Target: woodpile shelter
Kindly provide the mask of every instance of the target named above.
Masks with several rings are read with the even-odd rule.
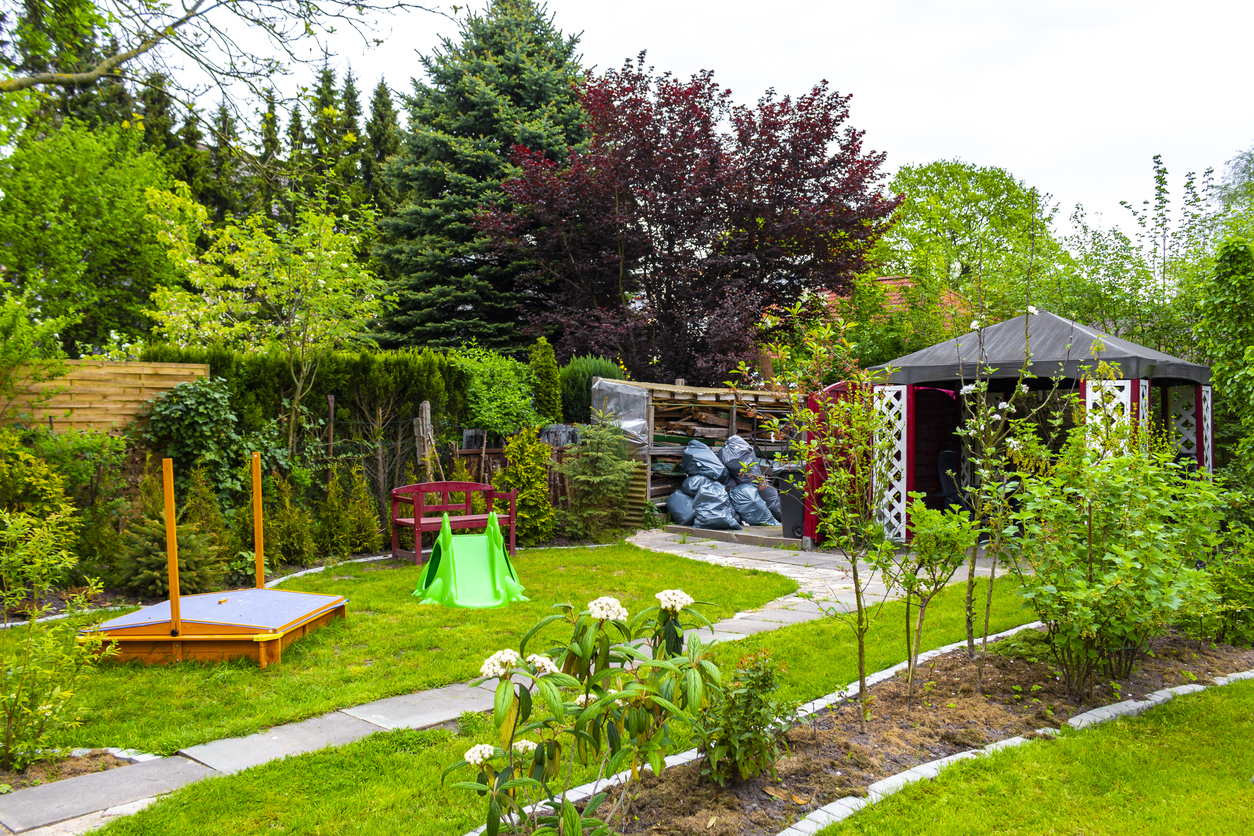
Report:
[[[621,427],[636,457],[646,465],[629,490],[628,522],[638,523],[645,503],[661,503],[683,483],[685,477],[680,465],[684,448],[694,437],[716,448],[731,435],[739,435],[751,444],[759,457],[771,459],[787,449],[787,442],[770,433],[768,422],[773,417],[784,418],[791,412],[787,397],[770,391],[662,384],[594,378],[592,389],[592,409],[602,411]]]
[[[880,365],[884,382],[876,387],[889,422],[894,446],[890,481],[882,494],[882,515],[888,535],[897,541],[907,538],[909,492],[933,493],[942,489],[942,462],[957,459],[959,482],[969,484],[971,477],[967,453],[956,431],[962,420],[963,387],[979,376],[989,380],[990,397],[1010,393],[1024,367],[1035,377],[1027,383],[1033,391],[1046,392],[1054,387],[1052,378],[1062,378],[1064,388],[1077,391],[1087,408],[1104,399],[1117,404],[1126,418],[1148,428],[1153,424],[1170,433],[1176,450],[1210,472],[1214,467],[1213,405],[1210,367],[1169,355],[1041,310],[968,333]],[[1117,380],[1091,379],[1099,363],[1105,362],[1117,370]]]

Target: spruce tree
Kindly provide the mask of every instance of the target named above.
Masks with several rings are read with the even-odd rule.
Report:
[[[380,80],[372,96],[370,108],[370,118],[366,125],[366,138],[361,161],[363,185],[382,215],[392,214],[396,207],[396,193],[382,172],[385,162],[401,150],[401,129],[397,110],[394,105],[391,93],[384,80]]]
[[[202,202],[209,186],[209,151],[204,145],[204,138],[200,125],[200,116],[190,108],[178,133],[178,147],[167,155],[167,167],[174,178],[183,182],[188,186],[193,199]]]
[[[276,98],[273,89],[267,89],[263,97],[266,108],[261,116],[260,137],[260,152],[257,162],[257,181],[256,195],[257,209],[268,218],[274,218],[274,203],[281,178],[280,174],[282,149],[280,140]]]
[[[167,77],[160,73],[152,73],[146,80],[139,97],[141,107],[140,112],[143,122],[143,143],[146,148],[163,156],[179,147],[180,144],[174,129],[174,102],[167,89]]]
[[[360,125],[362,110],[359,95],[351,69],[346,72],[340,97],[339,120],[337,134],[337,147],[339,156],[333,171],[332,191],[339,197],[342,206],[355,214],[369,198],[362,181],[361,162],[364,145]]]
[[[479,207],[502,202],[501,181],[510,175],[509,153],[517,143],[561,162],[569,147],[583,140],[582,115],[575,87],[583,75],[575,51],[579,38],[563,36],[533,0],[493,0],[484,14],[471,14],[462,21],[459,41],[445,38],[436,52],[421,59],[429,82],[414,81],[408,132],[401,152],[384,171],[399,196],[400,208],[381,221],[382,240],[377,253],[393,277],[389,289],[397,298],[396,306],[384,316],[379,340],[388,345],[456,346],[471,340],[490,348],[519,348],[514,282],[515,268],[486,259],[486,242],[472,225]]]
[[[213,120],[211,143],[209,147],[209,181],[203,201],[216,222],[221,223],[227,219],[239,215],[243,210],[238,153],[239,138],[234,118],[224,101],[219,107]]]
[[[313,166],[315,172],[324,177],[333,171],[339,158],[341,149],[340,120],[335,74],[329,66],[325,64],[319,74],[317,88],[312,102],[311,127]]]
[[[298,102],[293,107],[289,120],[287,131],[288,154],[285,167],[288,188],[297,192],[310,193],[310,162],[309,141],[304,125],[301,110],[301,106]],[[292,207],[288,207],[289,213]]]

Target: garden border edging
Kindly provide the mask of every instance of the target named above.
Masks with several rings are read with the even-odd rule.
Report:
[[[843,798],[815,810],[780,832],[775,836],[810,836],[822,829],[847,818],[859,810],[893,794],[905,786],[920,780],[936,778],[944,767],[958,760],[976,758],[1001,749],[1014,747],[1029,742],[1025,737],[1018,736],[991,743],[979,749],[970,750],[916,766],[870,785],[865,798],[851,796]],[[1070,718],[1066,723],[1076,730],[1107,722],[1121,717],[1138,715],[1149,709],[1182,695],[1201,692],[1211,687],[1220,687],[1240,680],[1254,680],[1254,669],[1213,678],[1213,685],[1190,684],[1163,689],[1147,695],[1146,700],[1129,700],[1097,708]],[[1037,729],[1037,735],[1052,737],[1058,733],[1054,728]]]
[[[780,832],[777,836],[797,836],[802,833],[808,836],[821,827],[850,815],[867,802],[860,798],[845,798],[817,810]],[[600,790],[619,785],[630,776],[630,769],[625,771],[572,788],[563,795],[567,801],[578,802],[590,797]],[[854,682],[844,688],[802,704],[797,709],[798,721],[856,694],[860,683]],[[791,831],[795,827],[828,807],[835,807],[853,799],[861,803],[838,818],[834,817],[808,830]],[[904,661],[865,677],[867,688],[894,676],[907,668],[908,662]],[[701,758],[699,750],[695,748],[667,757],[664,761],[666,768],[682,765]],[[918,655],[919,663],[965,647],[968,643],[963,640]],[[1014,627],[987,637],[989,641],[1005,638],[1021,631],[1041,627],[1041,622],[1036,621]],[[968,751],[912,768],[916,770],[935,765],[938,773],[941,764],[978,755],[976,751]],[[464,836],[481,836],[486,828],[486,824],[467,832]],[[543,802],[524,808],[525,812],[532,813],[541,807]],[[912,771],[907,771],[878,782],[884,784]],[[1008,745],[1006,741],[1000,741],[989,746]],[[646,764],[643,768],[651,771],[651,767]],[[1250,677],[1254,679],[1254,672],[1250,672]],[[1199,688],[1201,686],[1178,686]],[[895,790],[888,790],[884,796]],[[1052,728],[1047,733],[1055,733]],[[911,782],[906,780],[901,785]]]

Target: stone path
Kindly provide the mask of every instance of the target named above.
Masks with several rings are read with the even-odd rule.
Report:
[[[491,710],[493,701],[491,683],[477,689],[461,684],[378,700],[239,738],[230,738],[189,747],[170,757],[136,756],[132,765],[0,795],[0,825],[5,833],[20,833],[26,836],[69,836],[98,828],[116,816],[134,813],[152,801],[156,796],[202,778],[234,773],[273,760],[347,743],[373,733],[400,728],[419,729],[454,725],[463,711]],[[801,552],[709,540],[655,530],[639,532],[628,541],[649,550],[670,553],[718,565],[772,571],[794,579],[815,601],[792,594],[714,624],[714,635],[702,630],[702,639],[733,640],[822,617],[822,606],[853,606],[853,590],[848,568],[838,556],[822,552]],[[872,583],[867,591],[877,598],[889,594],[882,584]],[[981,574],[987,574],[988,563],[981,561]]]

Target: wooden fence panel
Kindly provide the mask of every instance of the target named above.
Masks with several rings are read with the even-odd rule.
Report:
[[[209,366],[204,364],[190,364],[85,360],[66,361],[70,371],[64,378],[32,385],[28,391],[18,396],[9,411],[31,412],[30,405],[39,392],[53,392],[51,399],[39,405],[34,411],[36,420],[46,423],[51,416],[54,431],[70,429],[111,431],[121,429],[140,415],[151,400],[183,382],[188,382],[209,376]]]

